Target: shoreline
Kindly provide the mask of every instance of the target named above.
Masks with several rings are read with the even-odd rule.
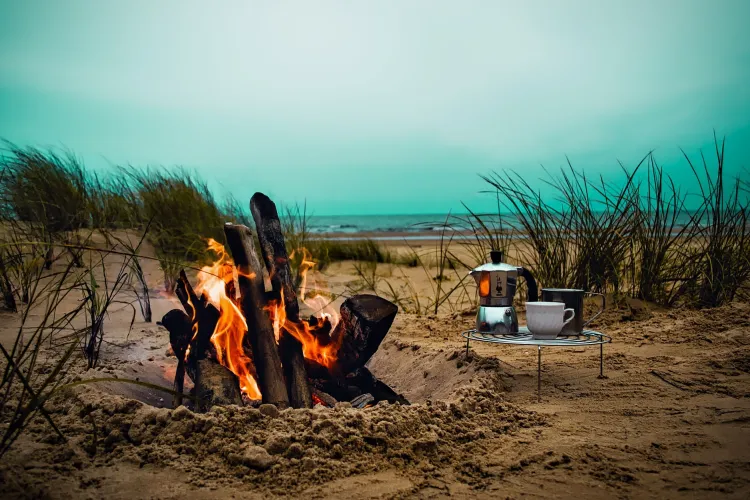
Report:
[[[437,230],[423,231],[373,231],[351,232],[332,232],[310,233],[310,239],[341,242],[370,240],[385,244],[393,244],[415,242],[423,243],[441,241],[442,230]],[[455,231],[445,230],[444,240],[471,240],[478,237],[473,231]],[[528,233],[515,229],[501,236],[511,240],[528,240]],[[673,237],[678,235],[681,227],[677,225],[672,232]],[[486,236],[479,235],[483,240]]]

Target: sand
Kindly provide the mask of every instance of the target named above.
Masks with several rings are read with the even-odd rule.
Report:
[[[537,400],[536,348],[473,343],[468,357],[460,332],[471,327],[474,318],[455,311],[426,316],[400,312],[388,336],[370,364],[370,370],[412,401],[410,406],[380,404],[360,411],[342,403],[334,409],[287,410],[223,407],[198,415],[185,408],[170,409],[171,396],[158,391],[120,383],[82,385],[68,390],[46,405],[69,441],[61,444],[43,420],[37,418],[0,464],[0,495],[4,498],[346,498],[495,498],[548,497],[571,498],[748,498],[750,494],[750,305],[736,304],[709,311],[652,310],[635,321],[626,309],[610,308],[593,326],[611,335],[614,343],[605,347],[604,378],[600,380],[598,348],[544,349],[541,401]],[[176,362],[167,353],[167,333],[158,326],[139,322],[128,332],[130,313],[124,309],[109,318],[101,368],[88,372],[76,367],[70,378],[114,377],[138,379],[169,386]],[[350,263],[335,264],[317,279],[337,291],[356,281]],[[157,294],[160,276],[155,266],[147,265],[156,319],[175,305]],[[14,315],[2,313],[1,343],[12,339]],[[421,270],[405,269],[420,288],[431,289],[430,281]]]

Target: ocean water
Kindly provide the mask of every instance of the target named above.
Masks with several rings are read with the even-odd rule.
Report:
[[[377,233],[373,238],[377,240],[426,239],[434,239],[446,224],[446,214],[406,214],[402,215],[345,215],[323,216],[310,216],[308,230],[314,234],[327,234],[334,238],[341,238],[356,237],[362,233]],[[466,224],[461,224],[457,219],[465,219],[467,215],[457,214],[447,221],[447,227],[462,231],[467,228]],[[691,213],[686,211],[678,215],[675,230],[690,222]],[[503,223],[507,228],[520,227],[514,215],[504,214]],[[454,238],[469,237],[466,235],[454,235]],[[701,223],[707,222],[703,219]]]
[[[446,215],[428,215],[420,214],[418,215],[347,215],[325,216],[311,216],[309,222],[309,230],[313,233],[338,233],[343,235],[361,233],[416,233],[432,231],[439,231],[444,226]]]

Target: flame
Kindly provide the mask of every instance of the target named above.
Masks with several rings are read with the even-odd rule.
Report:
[[[211,338],[211,342],[216,348],[219,362],[235,374],[239,378],[241,390],[251,399],[261,399],[261,394],[254,375],[254,368],[251,360],[246,354],[243,347],[243,340],[247,327],[247,322],[237,303],[238,290],[235,286],[237,271],[231,259],[222,245],[213,239],[208,239],[208,248],[217,254],[218,258],[213,264],[203,267],[198,275],[198,283],[195,289],[197,294],[206,294],[208,301],[220,310],[220,316]],[[234,290],[232,298],[227,293],[227,288]]]
[[[274,324],[275,333],[278,340],[282,332],[288,332],[301,343],[304,357],[312,360],[330,369],[334,367],[338,351],[341,345],[341,339],[333,339],[330,334],[322,331],[326,325],[324,321],[319,321],[317,325],[313,326],[308,321],[303,319],[298,322],[287,320],[286,312],[282,293],[282,301],[271,301],[268,309]]]
[[[340,318],[338,312],[332,305],[332,301],[327,300],[323,295],[316,295],[312,297],[308,297],[308,279],[307,275],[309,270],[313,268],[315,264],[310,253],[306,248],[302,248],[301,251],[303,255],[302,261],[300,265],[300,273],[302,280],[299,288],[300,292],[300,300],[315,312],[321,312],[321,318],[328,318],[332,325],[332,329],[336,327]],[[292,251],[292,256],[295,254]]]
[[[203,267],[198,275],[198,282],[194,289],[198,295],[205,294],[209,302],[220,311],[220,316],[210,341],[216,348],[219,363],[226,367],[238,377],[243,394],[252,399],[261,399],[261,395],[255,376],[255,371],[250,357],[244,352],[243,339],[248,328],[247,323],[240,306],[240,293],[238,284],[239,272],[222,244],[213,239],[208,239],[208,249],[217,254],[217,259],[213,264]],[[303,247],[302,251],[300,298],[312,310],[320,313],[320,320],[312,326],[306,319],[295,322],[286,319],[283,292],[280,300],[270,301],[266,309],[272,321],[277,343],[283,332],[287,332],[301,342],[304,356],[330,369],[334,366],[341,343],[340,339],[332,339],[330,335],[339,320],[339,314],[323,296],[308,297],[308,282],[307,273],[315,264],[309,252]],[[252,279],[255,275],[243,275]],[[195,317],[195,308],[193,308],[193,320]]]
[[[299,271],[302,279],[300,286],[300,300],[314,311],[320,313],[319,320],[316,325],[311,325],[309,321],[302,319],[298,322],[288,321],[284,304],[284,297],[282,292],[280,301],[274,301],[270,303],[268,309],[273,321],[275,335],[278,341],[282,331],[288,332],[302,344],[303,354],[305,358],[313,360],[329,369],[334,367],[342,339],[334,339],[330,335],[339,320],[339,314],[323,296],[317,295],[313,297],[307,297],[308,272],[315,264],[307,248],[298,249],[302,254]],[[325,319],[331,324],[328,333],[322,330],[327,327]],[[290,253],[290,259],[294,258],[295,252]]]
[[[192,311],[191,318],[190,317],[192,327],[191,327],[193,334],[185,352],[184,359],[187,362],[191,349],[191,344],[196,338],[198,334],[198,323],[196,320],[197,310],[191,299],[189,295],[187,295],[187,300],[191,310]]]

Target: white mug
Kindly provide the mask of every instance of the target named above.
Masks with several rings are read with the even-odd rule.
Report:
[[[564,326],[571,322],[575,316],[575,310],[571,308],[565,308],[565,304],[558,302],[526,302],[526,310],[527,326],[534,339],[554,339],[560,333]]]

